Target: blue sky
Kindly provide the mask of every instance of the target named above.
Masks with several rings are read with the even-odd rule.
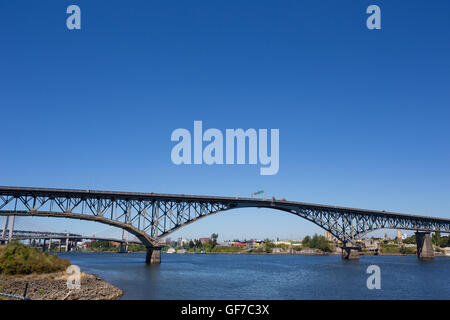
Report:
[[[448,1],[219,1],[10,1],[0,0],[0,108],[2,119],[2,147],[0,185],[72,188],[233,196],[249,196],[251,192],[263,189],[271,196],[293,200],[445,217],[450,218],[450,150],[449,146],[450,58]],[[280,170],[273,176],[259,176],[259,166],[246,165],[210,166],[175,166],[171,161],[171,132],[179,127],[193,130],[193,120],[202,120],[204,128],[256,128],[278,128],[280,132]],[[299,238],[322,230],[313,224],[285,213],[259,209],[248,209],[224,213],[204,219],[178,231],[172,237],[203,237],[217,231],[222,239],[241,237]],[[78,221],[19,217],[16,223],[24,228],[49,228],[91,234],[107,227]],[[365,9],[373,3],[381,7],[381,30],[367,30]],[[66,7],[72,4],[80,5],[82,30],[66,29]]]

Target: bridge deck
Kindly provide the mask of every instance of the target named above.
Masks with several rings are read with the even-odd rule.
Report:
[[[12,239],[22,240],[33,239],[60,239],[83,240],[91,240],[110,241],[117,242],[141,244],[140,241],[120,239],[115,238],[103,237],[89,236],[77,234],[68,233],[62,233],[39,231],[14,230],[12,235]],[[8,240],[8,237],[2,238],[1,235],[4,231],[0,228],[0,240]]]
[[[238,203],[242,205],[265,207],[269,208],[275,205],[309,208],[313,210],[333,210],[350,213],[361,214],[396,217],[403,217],[411,219],[431,220],[443,223],[450,223],[450,219],[437,217],[423,216],[385,211],[384,211],[337,206],[300,202],[275,199],[261,199],[234,197],[204,196],[195,195],[151,193],[127,192],[92,190],[68,189],[22,187],[0,186],[0,194],[5,195],[18,196],[67,197],[86,198],[107,199],[140,200],[189,201],[218,201]]]

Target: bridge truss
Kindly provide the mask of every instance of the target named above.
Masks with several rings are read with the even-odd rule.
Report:
[[[328,231],[345,245],[354,245],[355,241],[372,231],[383,228],[450,233],[450,219],[420,216],[380,211],[331,206],[281,200],[266,200],[245,198],[177,195],[165,194],[120,192],[85,190],[53,189],[10,187],[0,187],[0,215],[63,217],[84,220],[96,221],[121,228],[133,234],[147,247],[157,247],[161,238],[188,224],[210,215],[237,208],[270,208],[287,212],[308,220]]]
[[[17,230],[13,230],[13,232],[12,237],[15,238],[19,239],[26,238],[57,238],[62,237],[60,238],[71,237],[80,237],[82,236],[78,234],[66,233],[51,232],[43,231],[39,231]],[[2,234],[4,230],[0,230],[0,234]]]

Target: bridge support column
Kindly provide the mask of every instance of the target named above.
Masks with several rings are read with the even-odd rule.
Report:
[[[146,264],[160,264],[161,262],[161,248],[155,247],[147,247],[146,258]]]
[[[430,235],[430,232],[416,232],[415,235],[416,236],[417,252],[418,258],[422,260],[430,260],[434,258],[434,252]]]
[[[6,234],[8,227],[9,220],[9,216],[6,216],[5,223],[5,225],[3,229],[2,236],[3,239],[6,239]]]
[[[14,227],[14,223],[15,217],[14,215],[12,216],[11,217],[10,223],[9,230],[8,242],[10,242],[12,239]]]
[[[359,260],[359,249],[356,247],[349,247],[346,246],[342,247],[342,259],[347,260]]]
[[[119,253],[128,253],[128,247],[129,246],[125,245],[125,243],[121,242],[120,245],[119,249]]]

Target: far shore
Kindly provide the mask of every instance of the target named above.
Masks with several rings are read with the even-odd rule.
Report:
[[[317,253],[298,253],[279,252],[275,253],[253,252],[242,252],[244,253],[238,252],[210,252],[206,253],[190,252],[187,252],[183,253],[172,253],[175,254],[226,254],[249,255],[294,255],[317,256],[331,256],[336,255],[340,256],[341,254],[342,253],[335,252],[325,253],[327,252]],[[416,254],[410,254],[390,253],[381,253],[377,254],[371,253],[360,253],[360,256],[416,256]]]
[[[273,252],[269,253],[265,252],[206,252],[191,252],[187,251],[183,253],[176,253],[178,252],[171,253],[167,253],[167,251],[162,251],[163,253],[168,254],[216,254],[249,255],[294,255],[317,256],[322,256],[341,255],[341,253],[336,251],[330,252],[292,252]],[[361,256],[417,256],[417,253],[409,253],[405,254],[392,252],[380,252],[376,253],[371,251],[363,251],[358,254]],[[90,251],[81,251],[84,253],[119,253],[118,251],[97,251],[94,250]],[[434,252],[436,257],[450,257],[450,256],[438,252]],[[130,251],[126,253],[121,253],[122,254],[147,253],[144,251]]]
[[[298,252],[294,253],[282,252],[269,253],[263,252],[202,252],[204,253],[198,252],[189,252],[187,251],[183,253],[170,253],[164,252],[162,253],[175,255],[180,254],[200,254],[198,255],[207,254],[212,254],[219,255],[217,254],[236,255],[294,255],[317,256],[323,256],[342,255],[338,252],[330,252],[308,253],[302,253]],[[360,252],[359,256],[417,256],[417,254],[385,253],[364,252]],[[114,251],[84,251],[87,253],[119,253]],[[439,253],[435,252],[435,257],[450,257],[444,254]],[[122,254],[145,253],[145,251],[133,251],[135,252],[122,253]]]

